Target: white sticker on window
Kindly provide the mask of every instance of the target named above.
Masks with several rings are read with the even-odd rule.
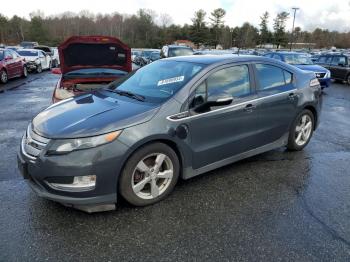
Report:
[[[171,78],[158,81],[158,84],[157,85],[159,86],[173,83],[180,82],[184,81],[184,76],[177,76],[179,77],[175,77]]]

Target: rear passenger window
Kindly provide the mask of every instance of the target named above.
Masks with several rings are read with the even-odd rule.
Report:
[[[278,67],[270,65],[262,64],[256,64],[257,74],[258,79],[260,84],[259,90],[264,90],[276,87],[282,86],[288,84],[292,82],[292,74]]]

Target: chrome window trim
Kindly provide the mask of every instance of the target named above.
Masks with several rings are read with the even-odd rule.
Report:
[[[173,117],[181,115],[189,111],[186,111],[174,114],[174,115],[167,116],[166,119],[173,122],[178,122],[184,120],[191,119],[205,115],[211,114],[212,113],[221,111],[237,107],[254,102],[282,95],[293,92],[297,91],[297,89],[293,89],[275,94],[273,94],[268,96],[256,98],[254,99],[239,103],[229,106],[221,108],[211,111],[195,115],[189,115],[189,116],[177,119],[172,119],[172,117]]]

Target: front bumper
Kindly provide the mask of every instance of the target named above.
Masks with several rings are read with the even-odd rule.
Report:
[[[33,71],[37,70],[38,64],[34,62],[30,61],[26,63],[27,70],[29,71]]]
[[[117,140],[107,144],[94,148],[72,152],[68,154],[64,155],[47,156],[44,148],[37,157],[33,157],[26,152],[23,144],[27,142],[24,138],[17,156],[19,170],[32,189],[41,197],[74,207],[114,204],[117,202],[117,183],[119,174],[121,170],[124,156],[128,150],[127,146]],[[76,176],[84,176],[86,175],[96,175],[96,184],[94,189],[87,191],[65,191],[56,189],[49,185],[51,181],[66,181]],[[49,141],[47,147],[51,146]]]

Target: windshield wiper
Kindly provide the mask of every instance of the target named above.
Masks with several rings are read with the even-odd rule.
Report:
[[[107,88],[105,89],[103,89],[110,92],[115,93],[122,96],[126,96],[130,98],[136,99],[136,100],[144,102],[145,101],[145,97],[141,95],[132,93],[132,92],[115,89],[117,90],[115,90]]]

